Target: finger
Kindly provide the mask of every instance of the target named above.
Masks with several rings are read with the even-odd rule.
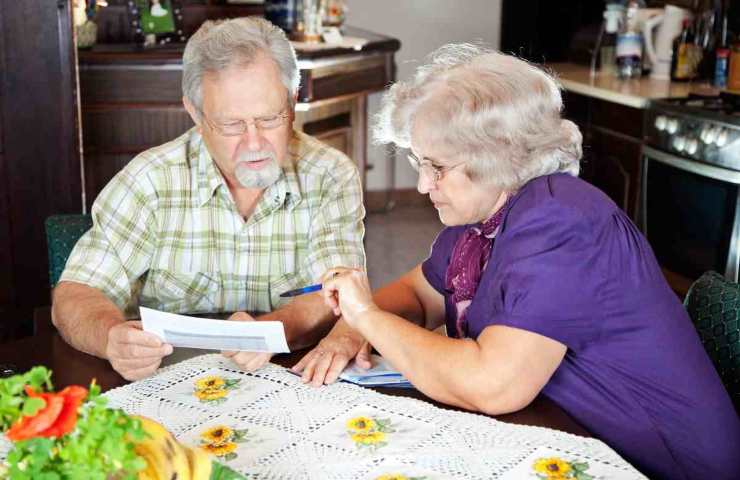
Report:
[[[154,365],[158,365],[161,361],[161,357],[152,357],[148,358],[112,358],[110,361],[120,368],[128,370],[140,369]]]
[[[339,376],[349,362],[349,358],[345,355],[341,354],[336,354],[333,358],[325,374],[324,383],[328,385],[336,382]]]
[[[361,368],[366,369],[366,370],[372,368],[372,364],[371,355],[370,351],[371,349],[369,342],[365,342],[358,353],[355,359],[356,364]]]
[[[109,338],[116,343],[123,344],[132,344],[141,345],[146,347],[157,348],[163,345],[164,343],[158,336],[152,333],[141,330],[140,322],[131,321],[112,328],[109,332]],[[139,324],[138,326],[134,324]]]
[[[327,372],[334,356],[333,354],[329,353],[323,355],[318,359],[311,383],[312,387],[318,387],[324,384]]]
[[[129,369],[116,369],[115,365],[114,368],[126,379],[132,381],[142,379],[147,377],[151,375],[156,371],[159,366],[159,362],[156,363],[142,368],[127,370]]]
[[[254,356],[247,364],[247,371],[255,371],[261,368],[269,362],[272,356],[270,353],[262,353]]]
[[[313,350],[305,354],[292,368],[291,366],[291,371],[298,373],[302,372],[306,365],[312,357],[311,352],[312,354]]]
[[[236,312],[230,316],[228,320],[245,321],[252,321],[256,320],[250,315],[245,312]]]
[[[173,352],[173,347],[169,344],[163,344],[158,347],[153,347],[143,346],[139,344],[124,343],[122,344],[113,344],[111,356],[128,359],[139,358],[160,358],[169,355]]]
[[[322,284],[326,282],[335,277],[347,272],[352,271],[352,269],[347,267],[343,267],[334,267],[327,270],[321,278]]]
[[[239,352],[232,357],[232,361],[238,365],[241,369],[250,372],[256,370],[265,364],[269,359],[271,355],[257,352]]]
[[[228,358],[232,358],[233,357],[240,352],[236,351],[221,351],[221,353],[224,357]]]
[[[319,353],[318,349],[314,349],[313,351],[309,353],[310,357],[303,371],[301,379],[303,383],[309,383],[313,378],[313,377],[317,362],[322,355],[322,353]]]

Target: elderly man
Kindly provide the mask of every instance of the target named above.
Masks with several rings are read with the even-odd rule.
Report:
[[[77,349],[106,359],[127,379],[140,379],[154,372],[172,348],[141,328],[140,322],[125,320],[136,316],[138,304],[172,312],[240,312],[231,317],[238,320],[254,320],[246,312],[270,312],[258,318],[283,321],[291,347],[310,345],[330,328],[335,318],[316,293],[282,305],[279,293],[318,281],[325,270],[335,265],[364,266],[362,194],[358,171],[349,158],[292,128],[299,78],[295,54],[282,31],[262,19],[242,18],[219,22],[206,22],[189,41],[183,57],[183,102],[196,126],[175,140],[141,153],[113,178],[96,200],[92,210],[94,225],[76,245],[53,296],[52,319],[64,338]],[[270,355],[245,352],[223,352],[245,370],[253,370],[268,361]]]

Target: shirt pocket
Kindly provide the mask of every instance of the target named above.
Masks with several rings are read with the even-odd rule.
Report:
[[[280,297],[281,294],[287,291],[307,286],[306,280],[296,272],[290,272],[270,279],[269,284],[270,309],[274,310],[290,301],[293,297]]]
[[[220,284],[213,276],[202,272],[181,272],[166,270],[153,270],[149,272],[147,282],[151,288],[146,290],[150,290],[150,295],[161,310],[174,313],[202,313],[219,311],[217,300],[220,296]]]

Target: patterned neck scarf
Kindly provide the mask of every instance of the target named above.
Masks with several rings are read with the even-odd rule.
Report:
[[[502,207],[487,220],[481,224],[471,226],[460,236],[451,254],[451,260],[446,272],[445,286],[448,291],[452,291],[452,299],[456,308],[456,329],[458,338],[467,338],[467,323],[465,319],[466,310],[475,295],[482,273],[485,269],[491,253],[494,238],[502,221],[513,195],[510,195]]]

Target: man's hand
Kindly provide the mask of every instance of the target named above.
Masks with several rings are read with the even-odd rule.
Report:
[[[368,369],[372,367],[370,359],[370,346],[358,333],[350,331],[340,333],[331,333],[326,337],[313,349],[302,358],[291,370],[297,373],[302,373],[302,381],[316,387],[326,384],[334,383],[353,357],[360,368]]]
[[[131,381],[144,378],[155,372],[159,366],[163,357],[172,353],[173,349],[171,345],[162,342],[156,335],[142,330],[141,321],[125,321],[110,328],[105,353],[113,368],[126,379]]]
[[[243,370],[249,372],[257,370],[269,362],[273,353],[257,352],[231,351],[222,351],[222,356],[229,358]],[[228,320],[245,321],[256,321],[253,317],[244,312],[235,312]]]

